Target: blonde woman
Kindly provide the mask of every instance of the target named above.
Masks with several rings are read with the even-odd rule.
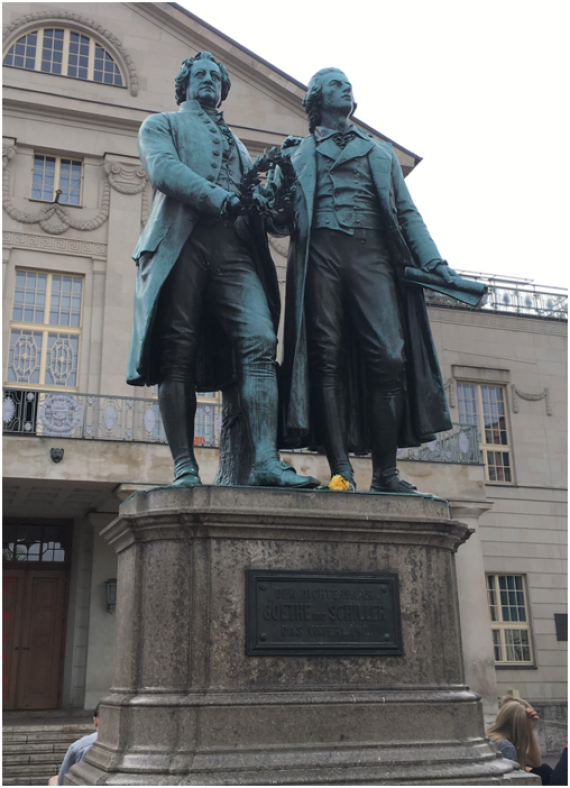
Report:
[[[542,765],[542,758],[535,731],[539,716],[532,706],[525,701],[507,696],[501,700],[500,708],[495,723],[487,729],[486,734],[490,740],[496,743],[499,751],[507,758],[518,762],[523,770],[535,773],[541,777],[543,785],[549,785],[552,768],[546,764]]]

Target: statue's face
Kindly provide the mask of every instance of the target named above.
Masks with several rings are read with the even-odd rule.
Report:
[[[217,108],[221,102],[222,80],[220,69],[214,62],[205,58],[196,60],[193,64],[191,68],[186,95],[187,100],[196,100],[203,106],[213,108]]]
[[[332,111],[346,113],[347,117],[352,112],[354,101],[351,84],[344,73],[340,70],[325,74],[322,83],[321,106],[323,111]]]

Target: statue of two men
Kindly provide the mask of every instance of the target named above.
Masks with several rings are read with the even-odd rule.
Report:
[[[297,476],[291,467],[279,461],[276,448],[277,432],[276,333],[279,316],[279,296],[264,225],[268,205],[271,231],[291,237],[287,274],[283,376],[284,441],[287,446],[324,446],[332,474],[341,476],[355,489],[349,451],[373,453],[372,492],[415,493],[415,487],[399,477],[396,465],[397,446],[418,445],[451,426],[422,291],[404,284],[404,271],[408,266],[435,274],[448,283],[454,273],[442,259],[409,194],[392,147],[369,136],[349,122],[355,105],[350,82],[339,69],[322,69],[311,80],[304,103],[309,119],[309,136],[287,139],[282,149],[297,177],[294,191],[284,194],[282,171],[277,167],[254,197],[264,210],[245,212],[238,185],[252,164],[246,149],[226,125],[218,108],[231,87],[225,68],[206,52],[185,61],[175,83],[180,112],[152,115],[141,125],[139,154],[154,189],[152,212],[134,254],[138,264],[135,310],[128,379],[133,385],[158,384],[159,403],[175,464],[175,486],[190,486],[201,483],[192,447],[196,392],[237,384],[253,459],[249,485],[315,487],[317,479]],[[285,197],[293,200],[294,212],[279,211]]]

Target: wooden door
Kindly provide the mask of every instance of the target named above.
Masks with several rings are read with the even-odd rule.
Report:
[[[14,624],[6,629],[5,655],[8,659],[8,668],[5,678],[6,683],[4,708],[21,709],[53,709],[59,706],[61,687],[67,571],[62,569],[28,570],[8,570],[4,572],[4,584],[8,591],[8,623]]]

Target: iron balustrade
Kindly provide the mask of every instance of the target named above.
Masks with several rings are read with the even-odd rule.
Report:
[[[126,441],[167,444],[166,438],[157,400],[152,399],[72,393],[60,391],[21,390],[5,387],[3,401],[3,433],[49,437],[60,437],[90,440],[103,440]],[[215,447],[219,445],[221,404],[200,402],[197,407],[195,445],[200,446]]]
[[[506,277],[493,277],[489,275],[464,271],[458,271],[463,277],[483,282],[489,286],[488,302],[482,307],[478,307],[475,311],[480,311],[512,314],[567,321],[568,317],[568,291],[563,288],[551,287],[533,284],[530,280],[518,280]],[[428,305],[471,310],[476,309],[459,303],[454,298],[425,289],[426,301]]]
[[[56,437],[95,440],[125,441],[167,444],[157,399],[135,398],[25,389],[3,388],[3,433],[9,435],[26,435],[40,437]],[[398,458],[434,462],[462,464],[480,464],[479,444],[476,425],[454,424],[452,429],[437,436],[435,440],[418,448],[398,450]],[[195,426],[195,446],[219,447],[222,404],[198,402]]]

